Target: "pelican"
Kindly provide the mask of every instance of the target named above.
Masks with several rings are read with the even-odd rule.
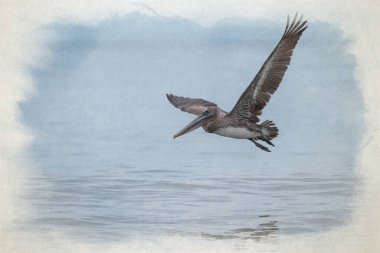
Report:
[[[252,81],[243,93],[231,111],[227,112],[218,107],[215,103],[199,98],[192,98],[177,96],[170,94],[166,94],[169,101],[173,106],[181,110],[199,116],[172,137],[175,138],[181,136],[202,126],[206,132],[237,139],[248,139],[263,151],[270,152],[269,148],[257,142],[262,141],[272,146],[275,146],[271,141],[278,136],[278,129],[274,123],[268,119],[259,124],[259,117],[262,113],[262,111],[278,87],[281,82],[290,62],[293,51],[300,37],[307,27],[306,25],[307,21],[304,21],[302,16],[297,20],[297,13],[290,25],[288,16],[285,30],[279,42]]]

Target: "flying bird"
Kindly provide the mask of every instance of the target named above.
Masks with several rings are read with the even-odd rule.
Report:
[[[241,96],[231,111],[227,112],[218,107],[215,103],[199,98],[192,98],[177,96],[170,94],[166,94],[167,98],[173,106],[189,113],[199,116],[172,137],[175,138],[181,136],[202,126],[206,132],[237,139],[247,139],[254,143],[257,147],[270,153],[270,149],[257,141],[262,141],[272,146],[275,146],[271,141],[278,136],[278,129],[273,122],[269,120],[259,123],[259,117],[272,96],[281,82],[290,62],[293,51],[300,37],[307,27],[306,25],[307,21],[304,21],[302,16],[297,20],[297,13],[290,25],[289,16],[288,17],[285,30],[280,40],[257,74]]]

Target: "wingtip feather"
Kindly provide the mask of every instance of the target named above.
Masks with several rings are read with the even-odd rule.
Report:
[[[176,107],[176,103],[175,105],[173,98],[173,94],[166,94],[166,96],[168,100],[172,105]]]
[[[296,35],[301,35],[303,31],[307,28],[307,26],[305,27],[307,20],[303,21],[303,16],[302,14],[300,18],[298,18],[298,13],[296,13],[289,26],[289,14],[287,17],[287,22],[283,36],[283,38],[285,38]]]

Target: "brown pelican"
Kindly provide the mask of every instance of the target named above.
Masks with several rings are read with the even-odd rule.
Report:
[[[168,99],[172,105],[186,112],[199,116],[172,137],[175,138],[185,134],[202,126],[205,131],[209,133],[214,133],[222,136],[239,139],[247,139],[253,142],[259,148],[265,151],[270,152],[268,148],[257,141],[263,141],[273,146],[272,140],[278,135],[278,129],[272,121],[267,120],[259,124],[259,117],[262,113],[262,111],[280,84],[290,62],[293,51],[300,37],[307,26],[305,26],[307,22],[302,20],[302,15],[297,21],[297,14],[290,25],[288,16],[286,28],[279,42],[265,62],[253,80],[243,93],[232,110],[229,112],[224,111],[214,103],[201,99],[197,99],[178,96],[167,94]]]

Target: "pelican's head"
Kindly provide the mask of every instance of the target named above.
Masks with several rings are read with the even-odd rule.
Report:
[[[217,114],[215,109],[213,108],[208,108],[208,109],[191,122],[185,127],[183,129],[173,136],[174,139],[185,134],[190,132],[210,122],[215,118]]]

